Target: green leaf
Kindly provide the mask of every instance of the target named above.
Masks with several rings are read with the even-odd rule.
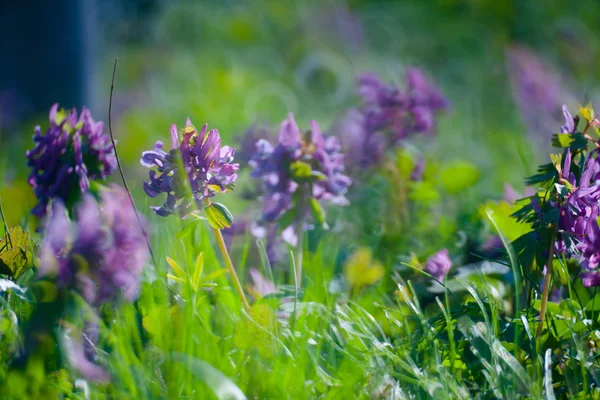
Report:
[[[176,236],[177,239],[183,239],[188,237],[194,233],[198,225],[201,221],[201,219],[196,219],[188,224],[177,233]]]
[[[296,161],[290,164],[290,171],[292,179],[297,180],[304,181],[308,180],[311,176],[312,170],[311,166],[307,163],[302,161]]]
[[[4,249],[0,253],[0,273],[11,277],[17,279],[33,265],[33,251],[31,247],[31,240],[29,234],[23,230],[20,226],[9,228],[9,235],[5,235],[0,241],[0,249]]]
[[[197,291],[199,286],[201,277],[203,272],[204,264],[204,253],[200,252],[197,258],[194,271],[192,275],[191,281],[192,287],[193,287],[195,291]]]
[[[531,224],[524,222],[520,222],[513,216],[519,204],[510,204],[506,202],[495,202],[491,201],[482,205],[478,210],[478,214],[483,220],[487,220],[488,216],[487,211],[490,210],[494,213],[494,222],[499,230],[511,241],[513,241],[532,230]]]
[[[456,160],[442,167],[440,174],[440,181],[443,188],[448,192],[452,194],[459,193],[474,185],[479,180],[480,174],[478,168],[472,163],[462,160]]]
[[[233,222],[234,219],[233,216],[227,208],[227,207],[220,203],[214,202],[205,208],[205,211],[208,221],[212,227],[216,229],[220,229],[229,228]]]
[[[206,362],[182,353],[174,353],[172,357],[176,361],[180,363],[180,365],[186,368],[198,379],[204,382],[213,392],[216,398],[220,400],[246,400],[246,397],[240,389],[226,376],[218,370]]]
[[[429,205],[440,202],[440,196],[431,183],[427,182],[416,182],[412,185],[412,189],[408,196],[411,201],[425,205]]]
[[[166,260],[171,267],[175,273],[175,275],[181,279],[183,279],[187,278],[187,274],[186,273],[180,265],[174,260],[169,257],[166,257]]]
[[[276,328],[277,320],[276,316],[269,306],[263,303],[253,305],[249,313],[249,318],[244,318],[237,323],[234,336],[234,344],[239,348],[244,350],[257,349],[261,356],[268,358],[273,356],[276,344],[273,333]]]
[[[313,197],[311,197],[309,201],[309,206],[310,212],[313,217],[318,224],[322,226],[325,225],[325,212],[320,203]]]
[[[405,150],[400,150],[397,155],[396,162],[396,166],[400,174],[400,178],[408,180],[415,167],[415,161],[411,155]]]
[[[557,134],[553,134],[551,141],[552,146],[559,148],[569,148],[572,150],[580,150],[584,149],[587,145],[587,140],[581,132],[575,132],[577,133]]]

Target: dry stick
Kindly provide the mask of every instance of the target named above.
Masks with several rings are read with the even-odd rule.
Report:
[[[556,229],[553,228],[552,238],[550,242],[550,246],[548,260],[546,264],[546,274],[544,280],[544,286],[542,296],[542,300],[540,310],[540,322],[537,328],[536,333],[536,337],[540,338],[544,323],[547,305],[551,283],[552,271],[552,266],[556,236]]]
[[[240,281],[234,267],[226,246],[220,229],[211,226],[215,236],[222,255],[225,260],[226,266],[230,274],[236,290],[239,296],[246,311],[250,312],[250,306],[247,300]],[[207,208],[211,205],[210,199],[206,198],[203,200]]]
[[[153,261],[154,265],[158,267],[152,248],[149,237],[142,220],[135,205],[133,197],[126,181],[117,150],[117,148],[112,129],[112,122],[111,118],[112,110],[112,105],[114,86],[118,57],[115,57],[110,94],[108,116],[109,131],[120,175],[139,224],[146,241],[152,261]]]

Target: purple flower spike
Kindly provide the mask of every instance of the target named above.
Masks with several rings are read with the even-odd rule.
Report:
[[[215,128],[207,132],[207,124],[198,132],[188,117],[185,126],[179,134],[175,125],[171,126],[171,149],[168,153],[163,150],[164,145],[160,141],[155,144],[154,150],[143,152],[140,162],[144,167],[153,168],[149,173],[149,182],[144,182],[144,189],[147,195],[153,198],[163,193],[168,195],[162,207],[152,207],[156,214],[162,216],[167,216],[177,212],[184,217],[195,208],[202,208],[202,201],[206,198],[231,190],[237,177],[238,164],[233,162],[236,150],[228,146],[221,146],[221,139],[219,133]]]
[[[571,133],[575,132],[575,123],[573,118],[565,105],[562,106],[562,111],[565,118],[565,124],[561,126],[561,133]]]
[[[71,288],[77,291],[92,305],[100,304],[119,296],[131,301],[137,297],[142,272],[148,257],[148,251],[145,238],[134,211],[131,207],[125,190],[116,186],[101,191],[101,202],[99,203],[89,194],[84,195],[82,202],[76,210],[76,218],[72,223],[68,220],[65,209],[59,199],[53,203],[53,210],[48,223],[45,238],[41,245],[40,256],[39,277],[54,277],[59,288]]]
[[[311,196],[318,200],[324,200],[334,204],[344,205],[348,203],[345,194],[351,182],[347,176],[343,175],[344,165],[344,156],[340,153],[341,147],[335,137],[324,137],[318,124],[314,121],[310,121],[311,129],[305,137],[301,134],[292,114],[281,124],[277,148],[265,140],[259,140],[256,144],[256,152],[250,163],[253,168],[252,177],[261,178],[266,189],[262,218],[264,222],[274,222],[293,206],[293,195],[302,184],[291,175],[291,163],[302,161],[308,163],[313,171],[321,174],[322,178],[311,184],[312,190]]]
[[[406,80],[405,89],[386,84],[374,74],[362,74],[357,81],[357,92],[362,99],[363,103],[360,109],[353,109],[346,113],[340,122],[335,125],[334,130],[341,139],[344,151],[349,154],[352,165],[348,167],[363,168],[378,164],[383,157],[384,151],[388,148],[394,148],[401,141],[417,134],[426,134],[434,130],[438,113],[448,108],[448,102],[434,85],[419,69],[409,68],[406,72]]]
[[[102,180],[109,176],[116,169],[116,159],[113,146],[109,135],[105,133],[103,123],[94,121],[89,110],[84,108],[78,117],[76,108],[69,112],[58,109],[58,104],[54,104],[49,113],[50,127],[44,135],[40,127],[36,127],[33,139],[36,145],[33,149],[26,152],[27,164],[32,170],[27,182],[33,187],[39,202],[32,211],[35,216],[42,217],[46,215],[48,206],[51,199],[58,199],[65,203],[71,205],[73,199],[78,198],[72,194],[87,192],[90,186],[90,180]]]
[[[447,274],[452,267],[452,262],[449,257],[448,249],[442,249],[433,255],[429,257],[426,263],[425,270],[439,281],[444,281]]]

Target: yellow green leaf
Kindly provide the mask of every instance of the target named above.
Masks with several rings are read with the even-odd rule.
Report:
[[[31,240],[28,232],[26,232],[19,226],[9,228],[9,235],[5,234],[0,241],[0,274],[4,274],[16,279],[24,272],[33,265],[33,252],[31,246]]]
[[[373,260],[372,250],[368,248],[361,247],[350,256],[344,267],[344,272],[347,279],[351,286],[355,287],[359,287],[371,285],[379,281],[383,277],[384,269],[380,262]]]
[[[194,290],[197,291],[199,286],[200,280],[203,272],[204,264],[204,253],[200,252],[197,258],[194,271],[192,275],[191,283]]]
[[[185,280],[176,276],[169,274],[168,274],[165,276],[169,279],[183,283],[185,282]]]
[[[580,111],[580,115],[589,122],[591,122],[594,118],[595,117],[593,108],[590,102],[588,105],[584,107],[580,106],[579,111]]]
[[[166,260],[168,263],[172,268],[175,273],[175,275],[181,278],[186,278],[187,276],[186,272],[181,268],[177,262],[169,257],[166,257]]]

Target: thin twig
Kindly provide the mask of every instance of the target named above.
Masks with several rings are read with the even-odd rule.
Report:
[[[126,181],[125,176],[120,161],[117,150],[117,148],[112,129],[112,121],[111,117],[112,113],[112,105],[114,86],[116,72],[118,60],[118,57],[115,57],[110,94],[108,116],[108,123],[111,140],[120,175],[134,211],[145,238],[151,258],[155,266],[158,266],[150,241],[147,231],[135,205],[133,197]]]
[[[7,225],[7,224],[4,212],[1,199],[0,200],[0,215],[2,219],[5,231],[5,235],[6,234],[8,239],[8,243],[9,243],[12,250],[13,246],[13,245],[8,226]]]

